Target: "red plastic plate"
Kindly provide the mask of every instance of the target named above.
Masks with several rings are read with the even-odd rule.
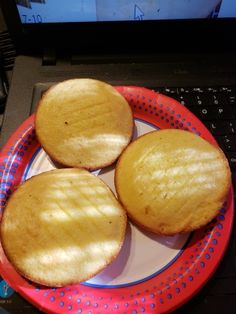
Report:
[[[10,285],[14,289],[26,299],[44,312],[51,313],[81,313],[92,314],[115,313],[166,313],[174,310],[190,299],[206,282],[215,271],[225,252],[231,234],[234,211],[232,186],[227,201],[217,217],[209,224],[203,228],[188,235],[172,237],[159,237],[141,231],[133,225],[129,224],[123,251],[116,261],[101,275],[86,283],[60,288],[50,288],[37,286],[17,273],[6,257],[1,246],[0,248],[0,274]],[[117,90],[126,98],[132,108],[136,122],[136,131],[139,136],[140,125],[144,125],[144,129],[163,128],[175,128],[184,129],[203,137],[211,143],[216,144],[214,138],[206,128],[190,111],[173,99],[144,88],[119,86]],[[48,158],[40,146],[35,136],[34,125],[34,115],[32,115],[15,131],[4,147],[0,155],[0,177],[1,187],[0,196],[1,214],[3,211],[7,200],[13,191],[28,175],[35,165],[35,161],[39,155],[41,159]],[[132,249],[133,242],[135,245]]]

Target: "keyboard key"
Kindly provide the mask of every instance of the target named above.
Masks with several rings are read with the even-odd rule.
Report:
[[[198,95],[204,105],[221,105],[225,105],[226,101],[226,99],[224,95],[216,93],[214,94],[205,93],[205,94]]]
[[[222,106],[199,106],[199,108],[197,107],[190,108],[194,113],[202,119],[207,120],[227,119],[232,119],[233,117],[233,111],[230,107]]]
[[[179,94],[185,93],[183,94],[190,93],[191,93],[192,89],[191,87],[179,87],[178,90]]]
[[[217,118],[217,112],[214,107],[210,107],[204,106],[206,107],[201,107],[200,110],[200,114],[202,118],[209,120],[209,119],[213,119]]]
[[[193,106],[195,107],[190,107],[190,109],[195,115],[201,119],[206,120],[214,120],[218,118],[218,114],[216,109],[214,107],[208,106],[201,107]]]
[[[154,92],[159,92],[159,93],[167,95],[173,97],[170,95],[172,95],[176,94],[177,96],[177,88],[175,87],[168,88],[166,87],[147,87],[150,89],[156,91]]]
[[[226,96],[226,100],[229,105],[236,106],[236,93],[232,93]]]
[[[193,87],[189,89],[191,90],[190,91],[194,93],[204,93],[204,88],[198,87]]]
[[[221,87],[219,88],[220,92],[229,93],[231,93],[233,91],[233,87]]]
[[[223,146],[223,148],[224,148],[228,151],[236,151],[236,135],[226,135],[220,138],[219,139],[221,146]]]
[[[227,155],[230,166],[232,169],[236,170],[236,152],[228,152]]]
[[[228,131],[229,129],[229,134],[236,134],[236,120],[232,120],[231,122],[227,122],[227,123],[229,127],[229,128]]]
[[[177,94],[177,88],[173,87],[169,88],[164,88],[164,91],[162,91],[166,94],[170,95]]]
[[[205,88],[206,93],[207,92],[214,93],[218,93],[220,90],[220,88],[218,87],[209,87]]]
[[[177,95],[177,99],[182,105],[187,106],[193,106],[195,104],[194,99],[195,98],[193,94],[180,94],[182,95]]]
[[[187,106],[195,106],[206,105],[207,102],[203,99],[205,98],[203,94],[191,93],[192,94],[187,94],[183,96],[184,95],[178,96],[180,97],[184,97],[185,103],[186,101]]]
[[[217,117],[220,119],[231,119],[233,116],[233,111],[230,107],[226,106],[216,106],[215,108],[217,113]]]
[[[208,123],[208,126],[210,130],[213,135],[220,135],[235,134],[236,132],[236,121],[228,121],[216,120]]]

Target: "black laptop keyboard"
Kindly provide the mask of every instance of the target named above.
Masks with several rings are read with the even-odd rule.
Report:
[[[169,96],[177,100],[185,106],[199,118],[204,123],[214,136],[222,149],[228,158],[232,173],[232,180],[236,191],[236,86],[229,86],[227,87],[210,87],[206,88],[196,87],[168,87],[164,88],[152,87],[148,87],[161,93]]]

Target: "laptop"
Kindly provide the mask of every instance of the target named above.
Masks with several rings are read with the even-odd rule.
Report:
[[[190,110],[205,124],[215,137],[229,159],[233,182],[236,182],[236,48],[235,40],[236,32],[236,2],[232,0],[168,0],[164,1],[142,0],[131,1],[123,0],[116,1],[100,0],[72,0],[68,1],[56,0],[0,0],[9,31],[17,52],[1,131],[0,146],[3,147],[10,135],[34,112],[42,93],[55,83],[66,79],[78,77],[88,77],[103,80],[113,85],[140,86],[146,87],[176,99]],[[214,276],[197,295],[179,308],[175,313],[235,313],[235,304],[236,252],[235,243],[236,231],[234,227],[226,255]],[[11,313],[19,313],[19,307],[24,308],[24,313],[37,313],[36,309],[16,294],[17,301],[1,302],[2,309]],[[96,308],[92,308],[90,313],[96,313]],[[143,306],[140,311],[146,310]]]

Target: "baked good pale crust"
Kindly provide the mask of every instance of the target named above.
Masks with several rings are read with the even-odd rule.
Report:
[[[40,101],[36,112],[35,125],[37,137],[42,146],[51,158],[65,166],[72,167],[81,167],[91,170],[102,168],[111,164],[116,160],[123,150],[129,143],[132,136],[134,123],[130,106],[123,96],[112,86],[104,82],[92,79],[71,79],[59,83],[53,86],[45,93]]]
[[[119,253],[124,240],[127,220],[125,212],[109,188],[97,177],[82,169],[72,169],[68,168],[46,172],[31,178],[20,186],[12,195],[5,209],[1,226],[1,240],[5,253],[18,272],[32,281],[42,285],[58,287],[81,282],[86,280],[95,275],[113,261]]]
[[[115,174],[115,184],[119,199],[123,205],[131,219],[143,228],[158,234],[169,235],[195,230],[208,223],[217,215],[225,200],[230,186],[231,178],[230,169],[226,158],[220,148],[214,146],[195,134],[182,130],[166,129],[168,130],[155,131],[142,136],[128,146],[121,156],[117,164]]]

